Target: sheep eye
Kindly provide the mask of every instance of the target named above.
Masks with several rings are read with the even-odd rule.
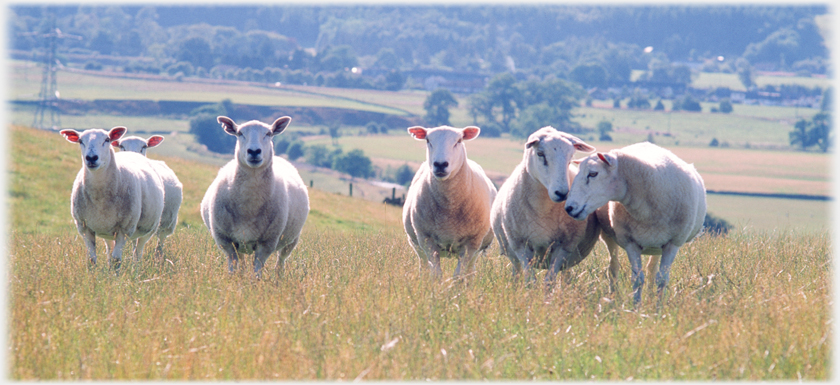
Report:
[[[539,152],[538,151],[537,156],[541,158],[545,158],[545,154],[543,152]]]
[[[588,178],[593,178],[597,176],[598,174],[599,173],[595,171],[591,171],[588,175]]]

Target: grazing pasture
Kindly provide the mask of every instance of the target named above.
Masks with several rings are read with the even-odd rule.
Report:
[[[682,248],[673,266],[667,297],[659,307],[648,284],[641,304],[634,308],[625,256],[616,293],[609,293],[606,250],[600,243],[589,257],[569,272],[551,293],[511,282],[508,259],[499,256],[496,244],[476,262],[477,274],[467,282],[431,279],[412,252],[400,227],[400,209],[310,189],[312,210],[295,253],[288,259],[284,278],[268,274],[257,282],[247,267],[231,275],[226,272],[225,260],[198,217],[198,203],[218,166],[163,157],[185,186],[180,225],[167,242],[167,260],[153,260],[151,251],[139,262],[127,259],[118,275],[102,263],[89,267],[81,238],[75,233],[69,211],[69,193],[79,160],[72,146],[61,146],[59,134],[11,127],[10,198],[8,337],[9,377],[15,380],[556,380],[826,380],[831,378],[831,242],[827,229],[808,232],[781,228],[771,231],[735,229],[727,238],[705,235]],[[444,270],[453,271],[455,260],[444,260]]]

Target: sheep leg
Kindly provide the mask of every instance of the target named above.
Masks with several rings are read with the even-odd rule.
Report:
[[[567,250],[558,247],[551,252],[551,260],[544,281],[546,288],[549,288],[555,280],[558,273],[570,254]]]
[[[467,246],[462,250],[454,275],[455,279],[462,273],[461,268],[463,263],[463,275],[467,276],[475,272],[475,262],[477,258],[479,249],[477,247],[473,247]]]
[[[114,247],[111,253],[110,260],[112,267],[117,271],[120,267],[122,258],[123,250],[127,241],[126,235],[119,232],[115,234]]]
[[[426,238],[423,243],[427,246],[422,248],[424,255],[425,253],[427,263],[432,273],[435,277],[439,277],[442,275],[442,271],[440,261],[440,255],[441,251],[439,247],[433,242],[431,238]]]
[[[139,262],[141,259],[144,251],[145,245],[151,238],[155,234],[151,233],[141,237],[137,239],[134,251],[135,260]]]
[[[288,245],[282,248],[279,254],[277,262],[275,266],[275,270],[280,277],[284,276],[285,270],[285,261],[290,255],[298,242],[296,239],[295,241]]]
[[[88,253],[89,260],[92,265],[95,265],[97,261],[96,251],[95,234],[91,231],[88,230],[83,233],[84,240]],[[107,247],[107,240],[106,245]]]
[[[678,251],[679,247],[669,243],[663,246],[659,270],[656,274],[655,278],[658,294],[660,301],[669,281],[670,269]]]
[[[626,247],[626,250],[631,267],[632,275],[632,284],[634,295],[634,303],[637,304],[641,301],[642,288],[644,284],[644,272],[642,268],[641,255],[642,248],[632,243]]]
[[[257,244],[254,250],[254,272],[257,279],[261,278],[261,271],[264,266],[267,259],[274,251],[276,247],[276,244],[269,245],[265,244]],[[283,258],[281,255],[279,258]]]
[[[608,271],[610,290],[610,292],[615,292],[615,288],[616,280],[619,270],[620,266],[618,257],[619,251],[619,246],[614,239],[603,233],[602,232],[601,239],[607,247],[610,258],[609,268]]]
[[[228,241],[221,240],[217,240],[217,243],[219,246],[228,257],[228,267],[229,273],[233,274],[238,265],[238,255],[236,250],[232,242]]]

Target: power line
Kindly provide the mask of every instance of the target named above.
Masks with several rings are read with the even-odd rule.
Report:
[[[60,112],[58,108],[58,102],[60,95],[57,85],[57,70],[63,66],[56,57],[56,53],[59,39],[69,39],[82,40],[81,36],[63,33],[61,30],[55,27],[55,21],[49,33],[39,33],[33,32],[19,34],[22,36],[32,36],[45,39],[46,51],[43,56],[43,73],[38,102],[32,126],[43,129],[47,128],[58,129],[61,127],[60,116]],[[49,124],[45,125],[45,115],[49,115]]]

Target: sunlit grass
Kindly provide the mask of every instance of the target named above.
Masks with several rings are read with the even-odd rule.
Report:
[[[228,275],[225,259],[198,217],[198,203],[219,167],[162,156],[185,185],[179,228],[167,241],[165,260],[155,260],[149,251],[142,261],[126,260],[118,274],[104,260],[94,267],[88,264],[84,244],[75,231],[69,211],[69,191],[79,166],[78,149],[55,133],[12,127],[9,263],[8,348],[10,378],[17,380],[428,380],[629,380],[825,380],[830,378],[831,304],[831,243],[827,230],[737,228],[725,239],[705,235],[681,249],[671,271],[671,280],[665,301],[659,307],[649,280],[642,304],[633,306],[626,256],[615,294],[609,291],[606,250],[600,243],[589,257],[568,272],[551,292],[513,282],[509,263],[494,244],[477,262],[477,274],[464,282],[450,280],[456,260],[443,260],[444,278],[432,279],[411,249],[401,227],[399,208],[310,189],[311,211],[299,244],[286,264],[286,274],[280,278],[273,270],[277,255],[270,257],[262,281],[251,277],[252,256],[245,256],[242,270]]]
[[[637,309],[632,305],[625,261],[617,292],[609,294],[604,246],[600,246],[551,293],[514,284],[506,258],[499,257],[495,246],[479,260],[477,274],[468,283],[430,279],[419,264],[402,233],[396,229],[358,232],[310,228],[288,262],[286,276],[266,275],[256,282],[247,269],[229,276],[220,253],[204,229],[181,229],[170,238],[166,261],[125,262],[122,273],[116,275],[103,264],[88,268],[82,242],[72,235],[51,236],[14,234],[11,263],[10,348],[12,378],[49,380],[208,379],[443,380],[447,379],[656,380],[824,380],[829,378],[830,310],[830,258],[828,236],[736,232],[727,239],[704,237],[682,248],[672,271],[670,288],[664,304],[658,308],[651,290]],[[445,260],[444,270],[451,275],[455,261]]]

